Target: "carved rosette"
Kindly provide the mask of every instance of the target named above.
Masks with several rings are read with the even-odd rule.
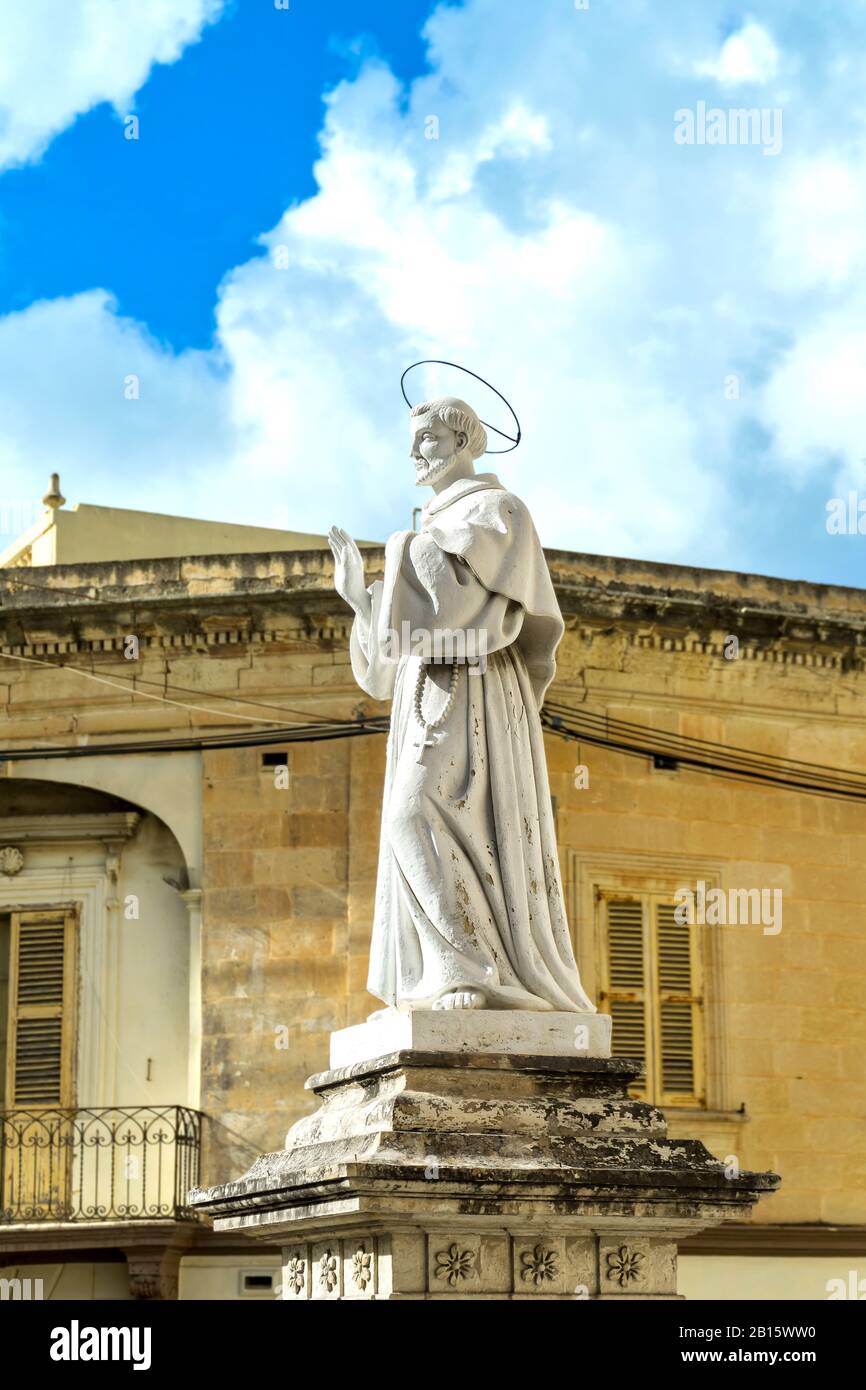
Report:
[[[475,1274],[476,1252],[470,1249],[461,1250],[457,1243],[452,1243],[447,1250],[436,1252],[436,1265],[435,1272],[436,1278],[447,1281],[450,1286],[455,1287],[460,1281],[471,1279]]]
[[[20,872],[24,864],[24,858],[22,852],[15,846],[5,846],[0,849],[0,873],[8,877],[14,876]]]
[[[522,1253],[521,1258],[521,1279],[526,1282],[530,1281],[537,1287],[547,1282],[555,1282],[559,1276],[559,1270],[557,1252],[538,1243],[533,1250]]]
[[[292,1257],[288,1263],[286,1271],[286,1285],[293,1295],[300,1295],[306,1284],[306,1261],[297,1257]]]
[[[352,1258],[352,1280],[358,1290],[364,1293],[373,1276],[372,1264],[373,1258],[372,1252],[366,1250],[362,1247],[355,1252]]]
[[[329,1249],[324,1252],[319,1261],[319,1284],[330,1294],[336,1286],[338,1279],[338,1273],[337,1256]]]
[[[643,1276],[643,1270],[644,1256],[642,1252],[634,1250],[626,1245],[621,1245],[618,1249],[607,1253],[606,1261],[607,1265],[606,1276],[608,1280],[618,1283],[623,1289],[633,1282],[638,1282]]]

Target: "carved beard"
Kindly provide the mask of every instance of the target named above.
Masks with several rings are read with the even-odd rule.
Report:
[[[430,485],[448,472],[456,462],[457,454],[453,453],[448,459],[428,461],[422,458],[416,462],[416,470],[415,485]]]

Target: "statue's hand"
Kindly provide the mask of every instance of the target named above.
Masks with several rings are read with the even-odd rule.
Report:
[[[370,597],[366,589],[363,560],[357,545],[351,536],[342,529],[334,526],[329,529],[328,540],[335,560],[335,588],[356,613],[369,619],[371,608]]]

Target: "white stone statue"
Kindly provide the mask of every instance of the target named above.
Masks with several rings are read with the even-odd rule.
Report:
[[[418,530],[397,532],[387,541],[384,579],[366,588],[363,561],[353,538],[336,526],[329,531],[337,590],[356,612],[351,638],[352,669],[359,684],[371,697],[392,702],[368,990],[393,1010],[472,1009],[596,1012],[579,979],[564,906],[539,710],[555,671],[554,653],[565,629],[541,546],[527,508],[490,473],[476,474],[473,461],[486,450],[487,433],[473,410],[463,400],[447,397],[413,407],[410,424],[416,483],[433,487]]]

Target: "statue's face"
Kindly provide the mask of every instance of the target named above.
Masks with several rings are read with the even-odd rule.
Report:
[[[467,441],[464,432],[456,432],[435,415],[410,417],[411,448],[409,453],[416,465],[416,485],[426,485],[444,479],[453,468]]]

